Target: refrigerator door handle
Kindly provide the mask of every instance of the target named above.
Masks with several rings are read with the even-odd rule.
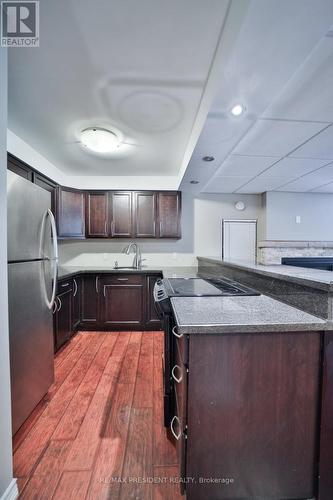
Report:
[[[48,258],[45,260],[49,260],[53,261],[53,277],[52,275],[53,282],[52,293],[50,301],[47,296],[46,287],[46,278],[44,273],[44,283],[45,297],[48,308],[52,311],[56,296],[57,281],[58,271],[58,250],[57,235],[56,224],[54,216],[51,210],[49,208],[45,213],[43,218],[42,227],[42,240],[45,239],[45,229],[46,227],[45,222],[47,217],[51,218],[50,219],[51,229],[51,236],[53,244],[53,259]]]

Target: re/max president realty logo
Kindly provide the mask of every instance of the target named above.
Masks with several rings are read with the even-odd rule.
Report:
[[[8,0],[6,1],[1,1],[1,46],[6,47],[39,47],[39,1],[18,1]]]

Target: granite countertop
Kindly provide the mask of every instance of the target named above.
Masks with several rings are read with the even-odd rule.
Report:
[[[261,332],[265,333],[295,331],[312,331],[333,330],[333,323],[319,318],[261,294],[260,296],[235,297],[179,297],[171,298],[171,302],[178,328],[179,333],[187,334],[202,333],[250,333]]]
[[[217,257],[198,257],[199,262],[205,261],[214,264],[219,264],[226,266],[254,272],[263,275],[281,279],[307,286],[309,286],[327,291],[333,291],[333,271],[328,271],[284,265],[270,265],[254,264],[254,262],[225,260]]]
[[[167,267],[151,266],[143,266],[140,270],[132,269],[114,269],[114,267],[105,265],[106,266],[60,266],[58,269],[58,279],[68,278],[76,275],[89,273],[92,274],[120,274],[147,274],[162,273],[164,278],[186,278],[197,277],[197,273],[198,271],[196,267],[177,267],[165,266]]]

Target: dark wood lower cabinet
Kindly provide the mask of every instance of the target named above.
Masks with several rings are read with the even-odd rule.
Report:
[[[67,280],[62,278],[58,283],[58,293],[56,302],[54,328],[55,350],[59,349],[71,336],[76,330],[100,331],[111,330],[161,330],[162,326],[155,310],[153,295],[153,289],[155,282],[162,274],[147,275],[146,273],[133,273],[129,274],[115,273],[87,274],[75,275]]]
[[[82,280],[81,276],[74,276],[73,279],[72,305],[72,329],[74,332],[77,331],[81,322],[81,311],[82,289]]]
[[[92,330],[96,330],[100,325],[100,316],[99,312],[100,304],[100,294],[101,290],[100,283],[100,276],[96,274],[85,274],[81,276],[81,320],[80,325],[83,329]]]
[[[329,500],[333,498],[333,332],[327,332],[324,334],[323,351],[323,364],[321,418],[320,456],[319,464],[319,474],[320,478],[319,485],[319,494],[318,496],[320,500]]]
[[[120,275],[111,275],[101,278],[101,290],[102,294],[101,301],[101,316],[102,326],[107,329],[131,329],[140,330],[144,328],[144,294],[145,288],[144,277],[140,275]]]
[[[177,445],[181,475],[195,479],[186,484],[186,500],[259,499],[271,500],[292,499],[307,499],[317,497],[317,485],[319,416],[318,407],[320,393],[321,333],[297,333],[258,334],[206,335],[195,334],[174,340],[175,345],[173,350],[175,414],[172,424],[173,431],[178,438]],[[332,499],[332,469],[327,475],[327,483]],[[186,352],[186,344],[188,349],[188,361],[182,353]],[[320,500],[328,500],[328,496],[322,496]]]
[[[54,337],[55,351],[56,351],[69,340],[73,333],[72,316],[72,279],[58,282],[58,292],[56,298],[55,306],[54,329]]]

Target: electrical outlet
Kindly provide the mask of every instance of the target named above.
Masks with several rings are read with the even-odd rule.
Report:
[[[295,219],[296,223],[296,224],[300,224],[301,222],[301,216],[299,215],[297,215]]]

